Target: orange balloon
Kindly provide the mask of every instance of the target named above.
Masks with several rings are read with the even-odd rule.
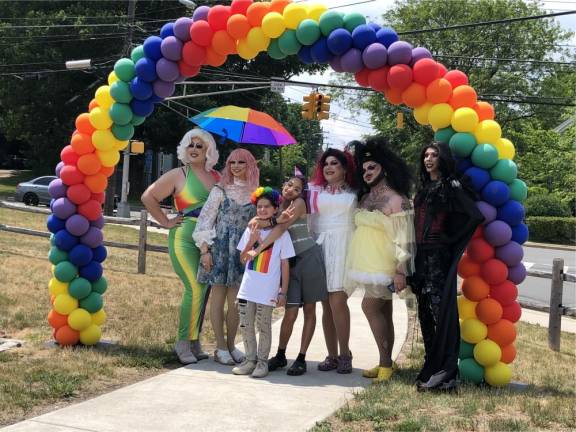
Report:
[[[267,13],[270,12],[270,2],[257,2],[259,3],[254,3],[248,7],[246,15],[251,26],[254,27],[258,27],[262,25],[262,20]]]
[[[106,167],[102,166],[99,172],[107,177],[110,177],[114,172],[115,167]]]
[[[84,179],[84,184],[89,188],[92,193],[97,193],[104,192],[106,189],[108,181],[105,175],[99,172],[95,174],[88,176]]]
[[[479,121],[488,120],[494,120],[495,116],[495,111],[493,107],[490,103],[482,101],[478,101],[474,107],[473,107],[478,115]]]
[[[78,169],[84,174],[89,176],[98,173],[102,167],[101,163],[98,157],[95,153],[90,153],[81,156],[78,161],[77,164]]]
[[[512,363],[516,356],[517,352],[516,348],[515,348],[514,344],[510,344],[501,348],[501,357],[500,361],[507,364]]]
[[[68,325],[64,325],[57,330],[55,336],[56,341],[62,346],[69,346],[77,344],[79,340],[79,332],[70,328]]]
[[[503,347],[512,344],[516,338],[516,331],[515,327],[513,323],[505,319],[502,319],[497,322],[493,324],[488,326],[488,333],[487,337],[497,343],[501,347]]]
[[[284,9],[288,4],[292,3],[291,0],[272,0],[270,4],[270,11],[273,12],[277,12],[281,14],[282,14]]]
[[[51,305],[53,305],[56,297],[55,295],[51,295],[50,297],[50,301]]]
[[[250,30],[251,26],[246,16],[239,14],[235,14],[230,17],[227,22],[227,32],[233,39],[238,40],[245,38]]]
[[[403,102],[402,101],[402,91],[397,88],[389,88],[385,90],[384,89],[384,94],[388,102],[394,105],[398,105]]]
[[[67,325],[67,320],[68,316],[57,313],[54,309],[51,309],[49,313],[48,314],[48,322],[53,329],[57,329],[65,325]]]
[[[76,118],[75,123],[76,128],[79,132],[84,133],[90,135],[95,131],[95,129],[90,122],[89,117],[89,113],[82,113]]]
[[[209,46],[206,50],[206,58],[205,63],[210,66],[217,67],[221,66],[222,65],[226,62],[227,56],[219,54],[210,47]]]
[[[464,254],[461,259],[458,265],[458,275],[463,278],[467,278],[471,276],[475,276],[479,275],[480,271],[480,264],[470,258],[465,254]]]
[[[462,284],[462,291],[465,297],[469,300],[473,301],[478,302],[482,300],[488,296],[490,292],[490,287],[481,277],[477,276],[472,276],[465,279]]]
[[[426,102],[426,88],[424,85],[414,82],[408,86],[409,87],[402,92],[402,102],[409,107],[414,108],[418,107]]]
[[[96,99],[92,99],[89,104],[89,111],[90,111],[94,108],[99,106],[98,101],[97,103]]]
[[[426,96],[428,101],[434,104],[445,103],[449,101],[452,94],[452,86],[449,81],[443,78],[438,78],[429,84],[426,89]]]
[[[220,30],[215,32],[212,40],[212,49],[218,54],[222,56],[226,56],[230,54],[234,54],[236,50],[236,44],[233,38],[224,30]]]
[[[471,87],[467,85],[462,85],[453,89],[451,98],[449,102],[451,106],[455,109],[463,107],[474,107],[477,102],[477,95],[475,90]]]
[[[82,155],[94,152],[95,149],[92,143],[91,135],[83,133],[78,132],[73,135],[71,139],[71,145],[74,150],[77,154]]]
[[[502,316],[503,309],[499,302],[493,299],[489,298],[485,298],[479,302],[476,306],[476,314],[478,318],[482,322],[487,325],[493,324],[500,320]]]

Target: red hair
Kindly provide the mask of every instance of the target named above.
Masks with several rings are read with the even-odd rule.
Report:
[[[337,159],[345,170],[345,180],[349,187],[355,188],[356,184],[356,180],[355,171],[356,169],[353,156],[348,152],[332,148],[328,148],[321,156],[318,160],[313,174],[310,181],[314,185],[323,187],[327,185],[326,179],[324,178],[323,169],[326,159],[331,156]]]
[[[223,185],[230,185],[234,183],[234,178],[231,171],[229,161],[234,160],[238,160],[246,162],[246,179],[248,190],[255,190],[259,185],[259,170],[256,159],[254,157],[248,150],[242,149],[236,149],[231,152],[226,161],[226,165],[222,171],[222,177],[220,183]]]

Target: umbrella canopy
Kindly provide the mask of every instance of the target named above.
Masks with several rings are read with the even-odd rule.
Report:
[[[282,146],[296,143],[294,137],[278,122],[269,115],[265,113],[247,108],[229,105],[208,110],[201,113],[189,119],[205,130],[224,137],[242,144],[258,144],[276,146]]]

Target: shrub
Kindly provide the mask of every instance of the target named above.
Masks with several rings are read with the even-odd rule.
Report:
[[[564,244],[576,244],[576,218],[572,217],[550,217],[532,216],[527,218],[526,222],[529,229],[529,240],[537,242],[546,242]]]
[[[536,195],[528,197],[524,204],[527,216],[539,216],[562,217],[567,217],[571,216],[571,212],[569,206],[565,203],[556,195],[548,194],[550,195]]]

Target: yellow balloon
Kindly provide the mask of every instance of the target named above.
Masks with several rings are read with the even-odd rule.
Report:
[[[246,39],[248,46],[255,51],[258,52],[267,50],[268,46],[270,42],[270,38],[265,35],[261,27],[253,27],[248,33]]]
[[[283,15],[286,26],[289,29],[296,29],[300,23],[302,21],[308,17],[307,9],[305,5],[300,3],[291,3],[286,6],[283,12]]]
[[[470,318],[477,318],[475,309],[476,309],[477,302],[474,302],[466,298],[466,297],[462,295],[457,297],[458,310],[459,316],[462,320]]]
[[[474,131],[474,134],[479,145],[480,144],[495,144],[501,137],[501,127],[496,121],[492,120],[484,120],[478,124]]]
[[[328,10],[327,6],[323,4],[315,3],[317,4],[312,4],[308,5],[307,12],[308,10],[308,18],[312,19],[318,22],[319,21],[322,14]]]
[[[91,326],[92,322],[92,317],[90,313],[84,309],[80,308],[75,309],[77,310],[72,311],[68,317],[68,325],[73,329],[78,331],[82,331],[86,329]]]
[[[128,146],[129,142],[128,140],[122,141],[115,139],[114,148],[114,149],[119,151],[123,150]]]
[[[97,325],[93,324],[84,330],[80,332],[80,342],[85,345],[95,345],[100,340],[101,336],[101,328]]]
[[[432,127],[437,129],[444,128],[450,126],[453,112],[452,108],[449,104],[445,103],[441,103],[439,104],[434,104],[430,109],[428,115],[428,121]]]
[[[107,315],[103,308],[101,309],[95,313],[94,312],[91,316],[92,320],[92,323],[97,325],[100,326],[106,321],[107,317]]]
[[[110,94],[110,86],[100,86],[95,93],[95,98],[99,106],[103,109],[108,110],[114,102],[113,98]]]
[[[101,163],[104,167],[112,167],[116,165],[119,161],[120,159],[120,155],[118,151],[117,150],[103,151],[97,150],[96,153]]]
[[[255,58],[258,54],[258,51],[253,50],[248,44],[246,40],[246,38],[245,38],[238,41],[237,48],[238,55],[242,58],[246,60],[250,60]]]
[[[50,279],[49,284],[49,293],[52,295],[57,296],[61,294],[68,294],[68,289],[69,283],[60,281],[56,278],[54,277]]]
[[[464,341],[474,344],[478,343],[486,338],[488,330],[486,325],[477,319],[473,318],[468,318],[463,321],[461,327],[461,336]]]
[[[428,102],[418,107],[414,108],[413,112],[413,116],[418,123],[422,125],[427,125],[429,124],[428,119],[429,112],[433,104]]]
[[[263,32],[266,37],[271,38],[277,38],[285,31],[286,27],[284,20],[283,15],[277,12],[270,12],[264,16],[261,26]]]
[[[498,344],[493,341],[489,339],[484,339],[475,345],[473,351],[475,360],[481,365],[485,367],[492,366],[499,362],[501,357],[502,353],[501,349]]]
[[[73,311],[78,308],[78,300],[74,298],[67,294],[61,294],[56,296],[53,307],[57,312],[63,315],[68,315]]]
[[[110,86],[114,83],[118,81],[119,79],[116,75],[114,71],[112,71],[108,76],[108,85]]]
[[[502,362],[499,362],[494,365],[486,368],[484,372],[484,378],[486,382],[492,386],[496,387],[500,387],[509,384],[512,376],[512,371],[510,366]]]
[[[97,150],[104,151],[110,151],[114,149],[116,141],[117,141],[114,136],[110,130],[98,130],[93,133],[92,138],[92,143]]]
[[[505,138],[500,138],[494,145],[498,152],[499,159],[507,159],[512,160],[515,155],[515,148],[512,142]]]
[[[108,129],[112,126],[113,122],[110,117],[108,113],[108,109],[103,109],[100,107],[96,107],[90,111],[89,116],[89,120],[93,127],[98,130],[103,130]]]
[[[453,129],[458,132],[473,132],[478,124],[479,120],[478,115],[474,109],[467,107],[463,107],[455,110],[452,116],[451,123]]]

